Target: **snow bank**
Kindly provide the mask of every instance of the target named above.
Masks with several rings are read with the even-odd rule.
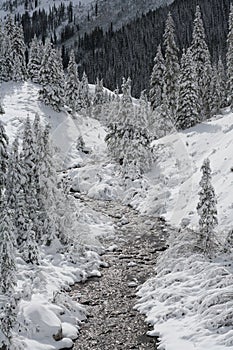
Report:
[[[138,209],[144,214],[155,215],[163,215],[172,225],[179,226],[184,218],[191,228],[196,228],[198,221],[196,207],[198,200],[199,183],[201,176],[200,168],[205,158],[209,158],[212,171],[212,181],[217,197],[218,203],[217,207],[218,211],[219,225],[221,228],[221,236],[223,230],[227,230],[232,227],[233,215],[233,208],[231,192],[233,181],[233,174],[232,169],[233,165],[232,158],[233,146],[232,142],[233,136],[233,114],[229,113],[223,116],[219,116],[182,132],[176,133],[153,142],[153,146],[156,154],[156,162],[152,170],[146,176],[150,188],[144,194],[144,198],[132,201],[132,205]]]
[[[206,350],[207,348],[213,350],[225,350],[227,347],[232,348],[233,344],[233,337],[232,326],[233,316],[232,311],[233,307],[232,288],[233,290],[232,258],[222,256],[211,262],[194,250],[195,233],[191,231],[185,231],[170,239],[170,246],[167,251],[160,256],[155,271],[156,277],[150,279],[142,286],[138,292],[140,299],[136,307],[141,312],[147,315],[146,321],[154,327],[155,329],[147,333],[152,336],[159,336],[160,341],[158,349],[175,350],[184,350],[191,349]]]

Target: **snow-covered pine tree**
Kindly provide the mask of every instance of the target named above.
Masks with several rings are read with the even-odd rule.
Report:
[[[165,64],[163,55],[161,49],[161,45],[159,45],[157,51],[157,53],[154,59],[154,65],[150,81],[150,89],[149,94],[150,98],[151,106],[153,110],[155,109],[162,104],[162,94],[163,90],[164,78]]]
[[[199,104],[198,99],[199,99],[198,92],[197,80],[195,67],[190,49],[188,49],[186,53],[184,50],[181,61],[181,68],[180,83],[178,104],[176,126],[179,129],[185,129],[193,126],[199,122],[199,116],[198,112],[199,108]]]
[[[0,277],[1,275],[0,282],[0,293],[11,295],[14,289],[16,282],[16,271],[15,254],[15,250],[14,246],[15,242],[13,232],[13,226],[11,220],[10,212],[7,209],[5,201],[1,206],[0,227]]]
[[[70,107],[72,111],[72,115],[74,116],[74,114],[77,110],[77,105],[79,89],[80,82],[79,81],[77,69],[77,64],[76,64],[74,51],[72,49],[70,56],[69,62],[67,70],[66,82],[65,91],[65,100],[66,104]]]
[[[17,321],[18,307],[18,298],[15,293],[15,295],[11,295],[6,301],[0,314],[0,339],[1,337],[0,345],[0,349],[5,350],[11,349],[14,350],[18,349],[22,349],[22,348],[18,343],[16,347],[12,343],[12,332],[15,326]]]
[[[0,201],[1,203],[1,198],[3,193],[6,182],[7,171],[8,159],[8,143],[9,141],[3,124],[0,119]]]
[[[57,219],[56,209],[57,195],[57,181],[56,167],[53,160],[53,152],[50,140],[50,127],[47,125],[42,133],[42,154],[40,174],[40,189],[39,198],[40,218],[42,229],[42,242],[48,245],[53,241],[56,236],[56,227],[55,223]]]
[[[140,177],[142,173],[148,170],[151,164],[150,137],[148,133],[148,123],[146,114],[142,107],[136,113],[136,111],[132,103],[131,90],[131,79],[126,80],[123,78],[122,89],[123,94],[121,100],[117,105],[119,109],[112,111],[115,113],[112,117],[110,122],[108,125],[108,132],[106,138],[109,151],[113,158],[122,166],[121,170],[123,177],[132,180]]]
[[[103,83],[103,79],[101,79],[97,78],[95,86],[95,94],[93,99],[93,103],[94,107],[96,105],[102,105],[104,102],[104,96]]]
[[[220,56],[219,58],[217,67],[218,71],[218,79],[220,83],[220,91],[219,91],[221,98],[221,103],[220,107],[223,108],[227,107],[227,84],[226,73],[224,65],[222,60]]]
[[[176,44],[175,27],[173,19],[170,12],[169,14],[166,23],[164,35],[165,59],[164,86],[163,84],[163,96],[162,98],[166,97],[166,106],[171,120],[175,125],[177,107],[178,95],[179,77],[180,71],[179,60],[178,56],[179,52],[178,48]]]
[[[122,142],[122,138],[125,131],[125,125],[129,124],[128,118],[130,120],[133,114],[133,109],[131,93],[131,80],[123,78],[122,89],[123,94],[121,100],[117,101],[116,99],[114,102],[114,108],[111,115],[107,126],[108,130],[105,140],[107,144],[109,151],[112,156],[118,163],[122,165],[123,160],[124,156],[124,152]]]
[[[39,75],[40,77],[40,83],[42,86],[39,92],[40,99],[47,105],[51,105],[51,106],[55,111],[59,112],[64,104],[64,91],[65,81],[63,69],[62,64],[61,54],[59,50],[56,50],[51,47],[51,44],[48,40],[45,46],[44,54]]]
[[[89,107],[90,105],[89,87],[88,82],[87,76],[84,70],[83,74],[82,79],[79,86],[79,90],[78,105],[78,109],[85,109]]]
[[[233,4],[231,4],[229,19],[229,29],[227,41],[227,82],[228,94],[229,106],[230,104],[232,111],[233,109]]]
[[[216,115],[220,110],[222,101],[221,88],[221,84],[220,77],[217,66],[215,65],[213,65],[212,71],[212,75],[210,89],[210,107],[211,115]]]
[[[0,61],[0,80],[3,81],[8,81],[12,79],[13,75],[13,70],[14,64],[11,46],[11,41],[8,35],[5,34],[3,37],[2,46],[1,44]]]
[[[5,35],[9,36],[10,40],[12,40],[14,36],[14,35],[15,26],[12,19],[12,15],[10,14],[8,14],[5,22],[4,29]]]
[[[38,83],[40,82],[39,73],[41,67],[43,56],[43,46],[41,41],[36,38],[38,37],[35,36],[32,41],[30,46],[29,55],[29,60],[27,69],[28,71],[28,76],[30,80],[36,83]]]
[[[9,154],[8,171],[7,170],[6,186],[5,195],[7,206],[9,210],[13,211],[13,223],[16,224],[14,220],[15,213],[14,212],[18,206],[19,196],[20,196],[22,171],[21,166],[21,164],[19,154],[19,145],[18,138],[16,138],[13,143]]]
[[[17,26],[13,26],[13,36],[11,39],[11,45],[13,61],[14,62],[13,69],[13,80],[18,81],[22,81],[26,79],[27,78],[26,61],[25,56],[26,46],[24,42],[24,37],[22,24]]]
[[[200,182],[199,201],[197,205],[197,211],[200,217],[199,222],[199,242],[198,242],[203,250],[207,255],[211,255],[214,244],[214,231],[218,223],[217,214],[217,210],[216,206],[217,202],[214,189],[211,183],[211,174],[210,163],[209,158],[205,159],[201,168],[202,173],[202,177]]]
[[[22,198],[23,204],[19,206],[18,210],[22,210],[24,213],[23,225],[20,226],[26,225],[28,227],[26,231],[26,245],[30,240],[29,233],[29,229],[35,232],[36,241],[39,241],[40,237],[40,230],[37,213],[38,209],[38,200],[37,191],[38,189],[36,181],[37,180],[35,175],[36,161],[37,161],[35,148],[36,148],[31,125],[29,118],[27,118],[25,123],[23,139],[21,156],[22,172],[22,180],[23,184],[22,189]],[[30,226],[33,225],[33,228]]]
[[[109,101],[109,99],[107,95],[105,95],[103,87],[103,80],[98,78],[97,78],[95,86],[95,92],[92,105],[92,111],[93,117],[99,119],[99,121],[102,117],[102,114],[105,114],[105,110],[105,109],[107,109],[102,106]]]
[[[191,49],[196,69],[198,87],[199,89],[199,94],[200,108],[199,113],[202,120],[209,118],[211,115],[211,110],[210,106],[211,102],[210,90],[211,78],[212,71],[210,53],[206,43],[206,39],[205,34],[203,22],[201,16],[201,11],[199,6],[197,6],[196,11],[194,23],[193,36],[191,45]]]

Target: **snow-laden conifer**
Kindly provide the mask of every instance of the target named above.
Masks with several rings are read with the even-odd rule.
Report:
[[[18,206],[18,203],[20,199],[20,194],[22,183],[22,174],[21,163],[19,155],[19,145],[18,138],[16,138],[13,142],[10,153],[9,154],[9,161],[6,182],[6,188],[5,195],[7,206],[10,210],[15,211]],[[14,213],[13,216],[14,218]]]
[[[210,109],[211,115],[215,115],[218,113],[219,113],[221,106],[224,101],[223,102],[224,96],[223,97],[221,93],[222,93],[221,78],[221,77],[218,71],[218,67],[215,65],[213,65],[212,72],[211,82],[210,89]]]
[[[97,78],[95,86],[95,92],[93,100],[93,104],[94,106],[98,105],[102,105],[103,104],[105,99],[104,94],[103,83],[103,79],[101,79]]]
[[[13,61],[14,62],[13,67],[13,80],[18,81],[22,81],[26,79],[27,75],[26,65],[25,54],[26,47],[24,41],[24,37],[22,25],[18,25],[13,27],[13,36],[11,39],[11,45]]]
[[[165,59],[164,86],[163,84],[163,97],[166,96],[166,103],[169,114],[175,124],[176,115],[177,107],[178,93],[179,79],[180,69],[178,56],[179,52],[178,48],[176,44],[175,27],[173,19],[170,12],[169,14],[166,23],[164,35]]]
[[[233,108],[233,4],[231,4],[229,19],[229,29],[227,41],[227,79],[228,97],[229,103],[231,107],[232,110]]]
[[[44,51],[44,55],[42,61],[41,68],[39,73],[40,79],[40,83],[42,86],[39,92],[40,99],[47,105],[50,105],[54,110],[59,112],[64,104],[64,89],[65,81],[63,69],[62,64],[61,54],[59,50],[56,50],[51,47],[51,43],[47,40]]]
[[[65,95],[65,101],[67,105],[71,108],[72,112],[73,116],[76,110],[77,112],[77,106],[80,82],[79,81],[77,69],[77,64],[76,64],[74,51],[72,49],[70,56],[69,64],[68,64],[66,80]]]
[[[184,50],[182,57],[181,64],[181,68],[180,83],[178,104],[176,126],[179,129],[185,129],[193,126],[198,123],[199,119],[199,101],[197,81],[196,71],[192,56],[190,49],[188,49],[186,54]]]
[[[22,348],[20,344],[18,344],[14,343],[13,338],[13,330],[17,323],[17,315],[19,311],[18,308],[18,304],[19,300],[17,295],[16,293],[7,298],[4,302],[4,304],[0,313],[0,336],[1,340],[0,345],[2,350],[6,350],[10,349],[15,350],[22,350]]]
[[[211,255],[214,245],[214,231],[218,223],[217,214],[217,208],[216,206],[217,202],[214,189],[211,183],[211,171],[209,158],[205,159],[201,168],[202,173],[202,177],[200,182],[199,201],[197,205],[197,211],[200,218],[199,221],[199,243],[201,247],[206,254]]]
[[[31,43],[29,53],[29,60],[27,70],[28,68],[28,76],[30,80],[36,83],[39,83],[40,81],[39,73],[41,66],[43,55],[43,49],[42,42],[35,36]]]
[[[117,108],[112,112],[114,113],[108,125],[108,132],[106,138],[107,145],[111,155],[121,166],[121,171],[124,177],[133,180],[140,177],[142,173],[148,170],[151,164],[151,154],[149,146],[150,142],[150,137],[148,131],[148,121],[145,106],[142,102],[137,112],[132,104],[131,89],[131,79],[126,80],[123,78],[122,89],[123,94],[121,100],[116,104]]]
[[[8,35],[4,35],[4,36],[1,49],[0,58],[0,77],[1,81],[7,81],[11,80],[13,76],[13,72],[14,64],[12,52],[11,43],[10,39]]]
[[[218,78],[220,85],[221,106],[221,108],[227,107],[227,79],[225,67],[221,58],[220,56],[219,58],[217,67],[218,73]]]
[[[198,87],[199,91],[200,111],[199,109],[200,117],[203,119],[209,118],[211,116],[210,99],[210,95],[211,91],[210,89],[212,69],[211,68],[211,62],[210,53],[206,41],[205,32],[203,22],[201,16],[201,11],[199,6],[197,6],[196,11],[194,23],[193,36],[191,45],[191,49],[196,69]]]
[[[84,70],[83,75],[81,81],[79,85],[79,89],[77,105],[78,110],[85,109],[89,107],[90,105],[90,99],[89,90],[88,79],[86,74]]]
[[[1,198],[3,193],[6,181],[7,172],[8,158],[8,143],[9,141],[3,124],[0,119],[0,201],[1,203]]]
[[[162,104],[162,94],[163,90],[164,78],[165,64],[163,55],[161,49],[161,45],[159,45],[157,51],[157,53],[154,59],[154,65],[150,80],[150,89],[149,94],[150,98],[151,106],[153,110]]]
[[[6,203],[1,205],[0,228],[0,277],[1,275],[0,282],[0,293],[11,295],[14,289],[16,282],[16,271],[15,254],[15,250],[14,246],[15,242],[13,233],[14,233],[9,210],[5,207]]]

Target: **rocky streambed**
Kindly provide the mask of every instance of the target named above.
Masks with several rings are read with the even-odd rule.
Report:
[[[169,229],[162,219],[141,216],[133,209],[114,202],[104,202],[92,200],[80,196],[78,197],[86,201],[88,205],[102,214],[108,215],[113,220],[115,228],[115,237],[110,240],[106,240],[103,244],[108,247],[103,257],[106,267],[102,268],[101,272],[102,276],[90,278],[87,282],[75,285],[72,291],[73,296],[78,293],[81,296],[79,301],[86,306],[88,314],[87,321],[82,324],[79,337],[73,349],[80,350],[111,350],[115,349],[124,350],[134,349],[140,350],[144,349],[151,350],[157,348],[156,344],[158,339],[147,336],[148,327],[143,316],[133,308],[137,301],[136,293],[137,287],[150,277],[154,275],[154,268],[158,254],[162,250],[166,249],[166,239]]]

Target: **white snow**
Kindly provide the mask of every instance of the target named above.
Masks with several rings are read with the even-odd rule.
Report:
[[[75,202],[78,220],[76,226],[77,235],[76,240],[79,248],[84,251],[81,255],[74,246],[70,253],[65,254],[57,253],[57,242],[53,242],[53,246],[40,248],[40,265],[36,267],[26,264],[21,258],[17,256],[17,274],[18,278],[17,291],[21,297],[19,304],[19,312],[18,316],[19,328],[15,330],[14,336],[24,350],[49,350],[67,348],[71,348],[73,344],[72,340],[78,337],[79,324],[85,319],[86,312],[76,299],[72,299],[67,293],[73,284],[80,281],[84,281],[91,276],[100,276],[99,267],[102,263],[98,253],[103,250],[98,238],[105,236],[113,235],[113,224],[104,216],[100,216],[90,208],[85,207],[77,198]],[[99,122],[88,117],[78,116],[76,120],[72,119],[65,109],[61,113],[54,112],[51,108],[44,105],[38,100],[38,94],[39,86],[28,82],[22,83],[10,83],[1,83],[1,96],[5,114],[1,116],[11,143],[16,135],[22,136],[23,124],[28,115],[32,122],[37,112],[41,118],[41,121],[45,126],[48,122],[51,126],[51,135],[58,153],[58,159],[61,170],[83,163],[88,165],[101,158],[101,154],[106,151],[103,140],[105,133]],[[81,134],[87,146],[91,151],[89,155],[84,155],[75,148],[77,139]],[[71,178],[76,169],[70,171]],[[92,178],[91,186],[96,185]]]
[[[105,141],[105,131],[98,121],[86,116],[78,115],[76,119],[72,119],[65,109],[60,113],[55,112],[38,101],[38,86],[29,82],[21,84],[5,83],[1,86],[2,103],[6,113],[1,117],[5,125],[11,141],[18,131],[22,130],[22,123],[28,115],[32,120],[36,112],[41,116],[43,123],[50,122],[53,140],[58,150],[61,169],[68,168],[73,190],[83,194],[91,199],[119,200],[132,205],[144,214],[153,215],[147,225],[153,224],[153,216],[163,215],[169,223],[178,227],[182,225],[188,227],[177,235],[170,238],[170,247],[166,252],[161,254],[156,270],[157,276],[149,280],[139,289],[138,309],[147,315],[147,321],[153,325],[155,329],[149,334],[160,336],[160,349],[173,350],[209,349],[220,350],[233,347],[233,338],[232,323],[228,325],[228,320],[232,321],[232,256],[221,255],[211,262],[191,249],[193,234],[189,229],[197,228],[198,220],[196,209],[198,198],[199,183],[201,176],[200,168],[204,159],[209,157],[213,174],[212,182],[218,199],[218,213],[219,225],[217,231],[219,241],[223,242],[233,220],[233,207],[231,192],[233,184],[232,158],[233,114],[228,111],[224,114],[182,132],[176,133],[153,142],[156,157],[156,161],[151,171],[144,176],[142,180],[133,182],[128,188],[123,187],[116,167],[108,158]],[[36,270],[32,270],[18,258],[17,262],[19,273],[18,289],[24,289],[23,300],[20,304],[20,319],[33,319],[28,332],[22,331],[21,339],[25,350],[44,350],[57,349],[71,346],[71,340],[77,336],[78,324],[86,316],[83,307],[65,293],[58,293],[61,289],[65,290],[76,281],[84,280],[91,275],[99,276],[98,269],[100,262],[97,252],[102,249],[98,237],[113,235],[113,226],[105,216],[83,206],[77,193],[77,211],[79,219],[77,227],[78,239],[81,245],[89,248],[82,260],[75,256],[75,263],[69,262],[69,257],[54,253],[53,249],[42,250],[43,264]],[[81,134],[90,153],[84,154],[76,149],[76,141]],[[61,327],[65,339],[55,342],[51,336]],[[39,333],[35,329],[35,317],[38,321]],[[108,251],[116,250],[116,246],[112,245]],[[72,311],[66,308],[67,303],[72,306]],[[45,328],[48,322],[52,327]],[[65,312],[61,315],[61,307]]]

